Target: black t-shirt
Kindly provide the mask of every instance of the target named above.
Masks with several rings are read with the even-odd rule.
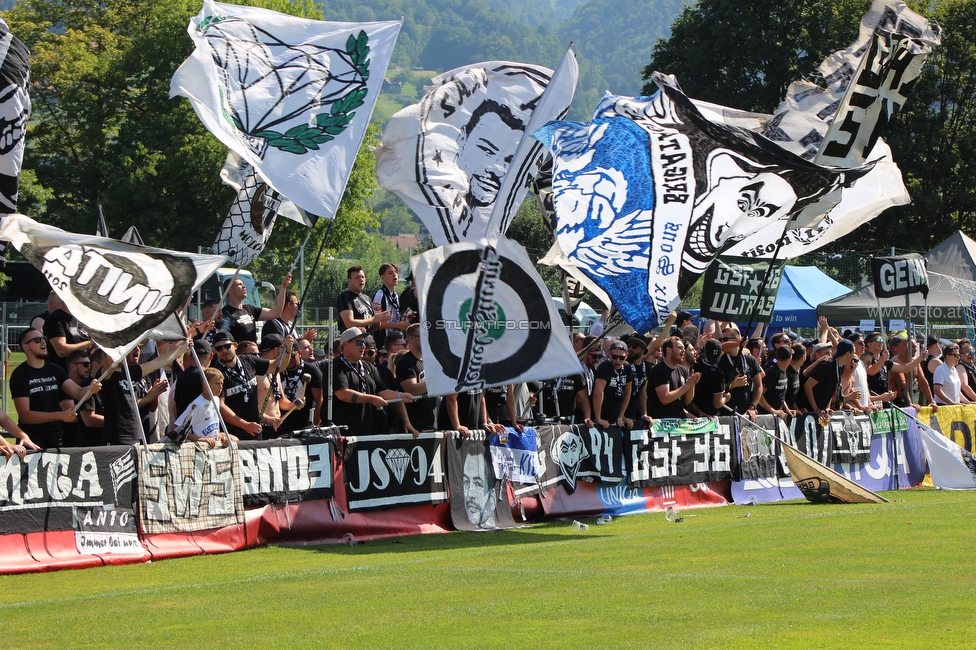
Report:
[[[106,443],[113,445],[129,445],[141,442],[139,410],[130,393],[128,380],[123,369],[119,369],[104,381],[102,389],[100,393],[105,407],[105,419],[103,435]],[[129,365],[129,372],[134,385],[142,379],[142,368],[138,365]],[[151,433],[147,431],[145,436],[149,437]]]
[[[386,416],[383,410],[365,402],[349,403],[336,398],[333,402],[333,423],[348,426],[348,435],[366,435],[388,433],[385,429]],[[347,389],[372,395],[377,395],[388,388],[373,365],[362,361],[353,363],[343,357],[335,360],[333,371],[333,392]]]
[[[743,414],[750,408],[753,402],[754,382],[754,377],[762,372],[758,361],[744,349],[738,356],[734,357],[727,353],[723,354],[719,361],[718,366],[729,384],[733,381],[738,373],[744,375],[748,378],[748,383],[744,386],[729,390],[732,399],[727,404],[738,413]]]
[[[74,317],[59,308],[45,319],[43,333],[48,340],[48,356],[47,361],[66,369],[66,363],[65,358],[59,356],[50,342],[53,338],[64,337],[66,343],[73,344],[91,340],[90,336]]]
[[[413,316],[409,319],[412,322],[416,322],[419,314],[419,306],[416,294],[412,287],[408,287],[400,294],[399,301],[401,313],[405,313],[409,310],[414,312]]]
[[[682,418],[686,417],[684,406],[684,395],[668,404],[663,404],[658,397],[657,387],[667,385],[671,391],[678,389],[686,383],[690,374],[686,366],[680,365],[672,369],[667,364],[662,362],[655,365],[648,374],[647,387],[647,398],[648,414],[653,418]]]
[[[830,358],[817,365],[811,372],[806,381],[816,380],[817,384],[813,388],[813,396],[816,401],[816,407],[808,402],[806,395],[806,382],[801,390],[799,402],[802,407],[808,410],[816,410],[830,408],[834,408],[840,380],[840,369],[834,359]]]
[[[347,291],[340,294],[337,303],[337,307],[339,314],[340,332],[351,326],[343,321],[342,312],[348,310],[352,311],[353,318],[365,320],[371,318],[375,315],[373,309],[372,304],[369,298],[363,294],[358,294],[351,291]]]
[[[595,370],[594,379],[603,379],[606,383],[604,388],[602,409],[600,414],[595,414],[595,416],[608,421],[611,425],[615,424],[617,419],[620,415],[620,408],[623,402],[625,390],[628,383],[633,387],[633,367],[629,362],[625,362],[619,372],[615,370],[611,361],[605,361]]]
[[[636,421],[644,414],[639,412],[639,397],[641,390],[645,389],[650,371],[652,367],[645,360],[636,364],[630,363],[634,378],[630,401],[626,413],[626,417]]]
[[[786,403],[789,408],[793,409],[797,408],[801,383],[800,378],[800,371],[791,365],[787,369],[788,383],[786,397]]]
[[[484,394],[482,390],[473,390],[457,394],[457,408],[459,424],[470,429],[480,429],[480,415],[482,399]],[[447,401],[445,397],[441,403],[438,413],[438,430],[454,430],[447,412]]]
[[[82,412],[86,411],[90,411],[96,414],[104,416],[105,412],[100,394],[96,394],[89,397],[78,409],[78,418],[74,424],[76,437],[75,442],[75,446],[80,447],[87,447],[100,446],[104,445],[104,436],[103,427],[90,427],[86,425],[82,416]],[[89,377],[80,384],[82,386],[86,388],[95,378]]]
[[[250,355],[238,355],[236,364],[228,368],[218,361],[214,367],[221,371],[224,376],[224,404],[239,417],[248,422],[259,422],[262,404],[258,404],[257,393],[257,384],[256,375],[266,375],[270,367],[271,361]],[[260,434],[255,436],[227,422],[228,432],[245,440],[260,439]]]
[[[701,412],[707,415],[718,415],[720,410],[714,407],[714,397],[725,392],[726,383],[724,373],[717,366],[708,364],[699,359],[693,367],[694,372],[700,373],[701,377],[695,388],[693,402]]]
[[[61,412],[60,402],[65,399],[69,399],[60,388],[69,378],[67,372],[58,365],[48,362],[41,368],[34,368],[24,361],[12,371],[9,380],[10,393],[13,398],[29,397],[30,410],[40,412]],[[19,420],[18,425],[31,439],[36,444],[44,448],[58,447],[62,444],[63,422],[59,420],[41,424],[29,424]]]
[[[788,366],[786,370],[780,370],[778,364],[774,363],[766,369],[763,381],[764,390],[763,396],[770,407],[776,410],[782,409],[786,401],[789,384]],[[766,412],[760,405],[760,412]]]
[[[296,410],[288,416],[278,429],[278,434],[288,433],[306,428],[310,425],[313,405],[312,390],[322,388],[323,380],[322,373],[316,365],[301,361],[297,367],[281,373],[282,391],[287,398],[293,401],[297,398],[301,391],[301,378],[303,374],[307,374],[311,377],[305,389],[304,402],[304,408]]]
[[[257,331],[256,324],[259,319],[263,308],[248,304],[244,304],[239,309],[227,304],[222,309],[222,329],[231,333],[236,342],[249,341],[257,342]]]
[[[291,325],[282,319],[279,318],[266,321],[262,327],[262,340],[266,339],[269,335],[274,334],[280,336],[283,340],[288,332],[291,331]]]
[[[425,398],[405,405],[412,426],[418,430],[432,430],[436,428],[436,398]],[[425,382],[425,374],[423,360],[417,358],[412,352],[409,351],[398,360],[396,367],[396,375],[399,391],[405,391],[401,382],[412,378],[418,382]]]
[[[889,391],[888,377],[890,371],[893,366],[893,362],[889,358],[882,366],[875,375],[868,374],[868,384],[869,390],[874,394],[881,395]],[[872,358],[871,362],[866,362],[868,368],[877,361]]]

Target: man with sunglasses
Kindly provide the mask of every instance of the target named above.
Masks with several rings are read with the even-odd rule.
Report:
[[[392,406],[403,422],[406,433],[418,434],[411,423],[404,404],[414,401],[412,395],[388,388],[373,365],[363,361],[363,351],[366,345],[365,332],[358,327],[349,327],[340,334],[341,354],[334,363],[333,376],[333,387],[335,400],[333,404],[333,424],[348,426],[348,435],[366,435],[388,433],[382,426],[386,418],[383,409],[388,405],[386,399],[403,399]]]
[[[103,444],[104,410],[101,399],[101,395],[95,394],[79,406],[77,410],[79,418],[73,423],[65,423],[64,428],[64,435],[63,446],[68,447],[82,447],[99,446]],[[87,387],[92,382],[92,364],[87,350],[76,350],[67,356],[68,373],[70,378],[81,387]]]
[[[627,360],[627,345],[621,341],[613,341],[609,347],[609,362],[599,365],[594,374],[594,384],[592,397],[593,411],[598,426],[605,429],[612,425],[625,426],[625,414],[631,398],[634,379],[632,366]]]
[[[231,333],[223,330],[216,333],[214,337],[213,349],[217,359],[215,367],[224,374],[224,396],[222,413],[229,433],[243,440],[260,440],[262,429],[260,421],[260,412],[262,405],[258,398],[257,375],[266,375],[271,369],[273,362],[256,356],[237,354],[238,345]]]
[[[762,394],[764,373],[755,357],[748,353],[741,353],[739,330],[730,327],[723,330],[721,339],[725,352],[720,359],[718,365],[727,382],[729,398],[726,402],[729,407],[739,414],[748,415],[753,421],[758,410],[759,401]]]
[[[968,339],[958,339],[953,343],[959,347],[960,355],[959,362],[955,368],[960,379],[962,394],[972,402],[976,404],[976,366],[974,366],[974,350],[972,342]]]
[[[61,446],[64,432],[63,424],[77,420],[77,415],[73,410],[75,400],[79,400],[88,392],[71,379],[63,368],[48,361],[47,339],[37,329],[27,329],[21,335],[18,341],[27,359],[11,373],[9,381],[10,392],[17,410],[21,437],[17,431],[10,431],[28,449],[48,448]],[[93,393],[97,393],[102,387],[96,379],[90,386]]]

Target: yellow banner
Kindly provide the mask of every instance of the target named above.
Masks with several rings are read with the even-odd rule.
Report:
[[[972,453],[976,453],[976,405],[959,405],[955,406],[940,406],[934,415],[931,407],[924,407],[920,409],[918,417],[923,422],[927,423],[932,427],[954,442]]]

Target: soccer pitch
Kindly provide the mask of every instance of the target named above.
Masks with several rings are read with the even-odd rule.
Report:
[[[432,535],[360,543],[355,546],[277,547],[138,565],[1,577],[0,619],[4,629],[4,647],[214,647],[446,647],[867,648],[972,648],[971,618],[976,594],[973,565],[976,494],[913,489],[885,494],[893,503],[873,505],[815,505],[804,502],[683,511],[683,522],[669,522],[663,513],[628,516],[575,532],[570,522],[553,522],[505,532]]]

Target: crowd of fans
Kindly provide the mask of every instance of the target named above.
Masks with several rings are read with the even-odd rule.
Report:
[[[273,308],[246,305],[247,288],[239,278],[225,284],[226,305],[211,300],[203,305],[202,321],[192,322],[187,340],[167,343],[146,340],[118,364],[92,343],[87,333],[52,291],[47,308],[19,338],[26,359],[10,376],[9,384],[19,422],[0,412],[0,425],[18,440],[15,445],[3,441],[0,451],[7,456],[50,447],[132,444],[164,438],[224,446],[232,440],[272,439],[326,423],[344,426],[349,435],[395,432],[499,430],[545,420],[631,428],[648,426],[656,418],[706,417],[734,412],[752,418],[763,413],[785,418],[811,412],[825,420],[836,410],[867,412],[887,406],[918,407],[915,391],[930,405],[976,403],[976,368],[972,341],[964,339],[948,344],[929,336],[924,355],[914,341],[896,333],[885,340],[880,332],[836,331],[821,317],[816,339],[800,340],[783,331],[762,339],[760,327],[745,340],[736,324],[708,321],[699,329],[688,312],[673,312],[658,335],[601,336],[601,321],[590,335],[574,332],[571,341],[580,358],[580,371],[565,377],[435,397],[427,395],[416,291],[412,284],[398,295],[399,269],[389,262],[378,269],[381,286],[369,299],[365,269],[354,265],[347,272],[348,290],[338,297],[340,334],[329,354],[315,346],[319,332],[311,328],[298,337],[292,323],[300,305],[286,275]],[[333,398],[331,421],[325,405],[329,389]],[[256,323],[264,320],[260,342]]]

